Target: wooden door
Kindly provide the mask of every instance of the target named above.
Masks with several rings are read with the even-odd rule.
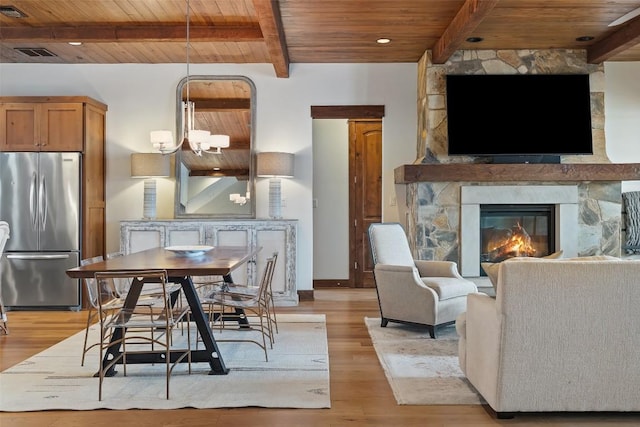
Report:
[[[0,105],[0,151],[39,151],[38,141],[39,137],[39,129],[37,119],[37,103],[4,103]]]
[[[40,146],[41,151],[83,152],[83,147],[84,136],[83,127],[83,104],[79,103],[46,103],[39,106]]]
[[[355,287],[375,287],[373,275],[373,265],[370,252],[368,237],[368,228],[371,223],[380,222],[382,218],[382,119],[356,119],[349,120],[350,162],[349,172],[351,185],[350,192],[350,221],[353,230],[350,236],[351,270],[351,276]]]

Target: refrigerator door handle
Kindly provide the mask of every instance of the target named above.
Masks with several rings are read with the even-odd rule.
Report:
[[[6,257],[8,259],[12,259],[35,260],[48,260],[63,259],[67,259],[71,256],[68,254],[61,254],[49,255],[37,254],[25,255],[11,254],[7,254]]]
[[[30,218],[33,229],[37,229],[37,219],[38,219],[36,210],[37,200],[36,188],[37,182],[37,174],[34,172],[32,175],[32,179],[30,184],[29,193],[29,200]]]
[[[46,229],[47,204],[46,183],[44,176],[41,179],[39,190],[39,218],[42,232]]]

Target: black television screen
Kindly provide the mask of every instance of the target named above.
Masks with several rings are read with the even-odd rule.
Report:
[[[567,75],[446,75],[446,98],[448,129],[448,155],[490,156],[498,158],[502,156],[552,156],[593,153],[592,142],[589,77],[586,73]]]

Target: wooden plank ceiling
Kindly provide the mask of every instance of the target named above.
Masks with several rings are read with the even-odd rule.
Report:
[[[222,129],[230,138],[230,146],[223,149],[220,154],[206,154],[199,156],[192,152],[188,144],[183,144],[181,158],[184,164],[188,167],[190,176],[210,176],[215,177],[232,176],[242,180],[249,179],[251,156],[251,128],[252,124],[251,109],[251,88],[247,83],[239,80],[198,80],[196,84],[189,85],[189,93],[187,98],[187,84],[183,89],[182,95],[183,99],[193,101],[197,107],[195,115],[195,129],[203,129],[213,131]]]
[[[281,0],[190,0],[190,63],[271,63],[277,77],[289,77],[290,63],[372,63],[417,62],[426,50],[431,50],[434,63],[442,63],[455,51],[461,49],[586,49],[589,62],[640,60],[640,17],[633,18],[618,26],[609,26],[613,21],[639,8],[639,0]],[[186,0],[0,0],[1,9],[18,9],[25,17],[0,16],[0,63],[186,63]],[[387,44],[375,43],[381,36],[392,40]],[[469,37],[480,37],[482,42],[470,43]],[[81,46],[71,46],[68,42],[82,42]],[[581,42],[579,37],[593,37]]]

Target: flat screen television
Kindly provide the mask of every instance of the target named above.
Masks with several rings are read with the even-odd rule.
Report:
[[[559,155],[582,155],[593,154],[590,101],[589,74],[550,75],[446,75],[446,102],[448,126],[448,154],[454,156],[461,155],[490,157],[496,162],[540,161],[559,162]]]

